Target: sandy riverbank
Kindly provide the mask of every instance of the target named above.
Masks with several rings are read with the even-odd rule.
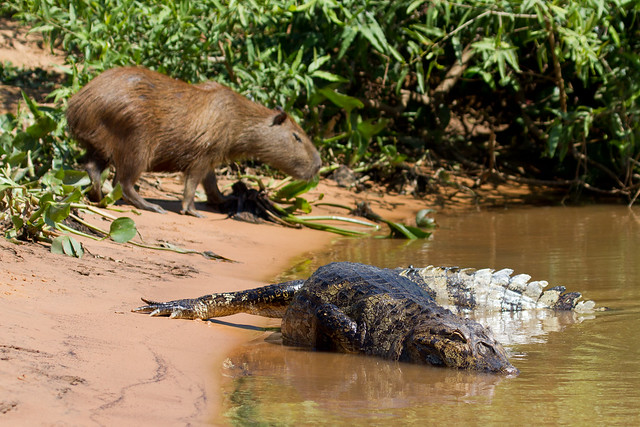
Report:
[[[133,218],[146,242],[168,241],[184,248],[212,251],[237,261],[233,263],[207,260],[199,255],[183,255],[113,243],[82,240],[88,253],[81,259],[51,254],[47,247],[33,244],[18,246],[0,238],[0,311],[3,317],[0,337],[0,418],[3,424],[30,425],[198,424],[218,421],[221,397],[218,388],[221,363],[234,347],[257,337],[262,332],[199,321],[179,321],[131,313],[130,309],[139,305],[141,296],[162,300],[199,296],[207,293],[252,288],[272,280],[292,263],[294,257],[320,250],[336,236],[326,232],[242,223],[205,209],[205,219],[177,215],[178,201],[163,204],[171,211],[166,216],[147,212]],[[357,195],[325,183],[318,188],[332,201],[351,204],[356,200],[369,199],[377,213],[396,219],[408,219],[425,204],[412,198],[390,200],[373,194]],[[277,320],[245,315],[236,315],[224,319],[232,323],[262,326],[280,324]],[[332,208],[316,208],[313,213],[330,213]]]

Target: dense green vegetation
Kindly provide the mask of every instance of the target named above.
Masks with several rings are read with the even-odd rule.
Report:
[[[51,93],[57,108],[24,111],[22,117],[6,116],[0,120],[4,134],[0,139],[2,171],[18,183],[31,182],[72,167],[77,152],[65,134],[63,113],[66,99],[99,72],[113,66],[139,64],[191,82],[214,79],[268,106],[281,105],[298,117],[318,145],[328,165],[344,164],[382,180],[420,178],[415,191],[427,191],[430,179],[415,165],[460,163],[471,175],[562,186],[577,195],[587,192],[615,196],[632,203],[640,192],[640,105],[640,3],[634,0],[528,0],[468,1],[262,0],[229,1],[221,0],[93,0],[12,0],[2,5],[2,13],[24,22],[43,34],[49,43],[65,50],[73,71],[65,84]]]

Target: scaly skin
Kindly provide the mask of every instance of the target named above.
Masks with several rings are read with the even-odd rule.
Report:
[[[293,299],[295,294],[303,284],[302,279],[278,284],[271,285],[244,291],[212,294],[193,299],[185,299],[166,302],[158,302],[141,298],[148,305],[131,310],[135,312],[148,313],[152,316],[167,316],[171,318],[190,319],[205,319],[228,316],[239,313],[245,313],[274,318],[282,318],[287,308]]]
[[[286,312],[282,322],[283,342],[288,345],[300,346],[320,350],[367,354],[393,360],[465,369],[513,374],[519,371],[509,363],[505,350],[493,337],[491,332],[478,323],[458,316],[437,304],[426,292],[411,281],[390,270],[356,263],[333,263],[319,268],[305,283],[296,295]]]
[[[524,273],[512,276],[513,270],[509,269],[504,269],[497,271],[489,269],[476,270],[468,268],[462,269],[455,267],[439,267],[429,266],[424,268],[417,268],[395,269],[396,273],[413,281],[422,288],[441,305],[457,310],[514,311],[537,309],[572,310],[578,312],[589,312],[594,311],[595,303],[591,301],[578,301],[582,295],[577,292],[565,292],[565,287],[560,286],[544,289],[549,284],[545,281],[529,281],[532,277]]]
[[[546,307],[556,309],[579,309],[586,311],[593,308],[593,302],[575,304],[579,294],[562,294],[564,288],[555,288],[542,292],[545,282],[528,282],[530,276],[520,275],[511,277],[511,271],[465,270],[432,267],[389,270],[353,263],[334,263],[320,268],[306,281],[293,281],[240,292],[212,294],[196,299],[160,303],[144,300],[149,305],[133,310],[157,316],[167,315],[174,318],[204,319],[242,312],[271,317],[282,317],[283,343],[318,349],[369,354],[396,360],[494,372],[517,373],[516,369],[508,362],[505,351],[488,330],[476,322],[458,317],[438,304],[443,303],[467,309],[521,310]]]

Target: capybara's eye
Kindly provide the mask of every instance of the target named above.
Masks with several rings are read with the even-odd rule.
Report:
[[[302,140],[298,134],[294,132],[293,135],[296,141],[298,142],[302,142]]]

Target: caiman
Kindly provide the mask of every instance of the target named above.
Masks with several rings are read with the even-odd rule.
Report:
[[[565,286],[557,286],[546,289],[548,282],[544,281],[530,281],[531,276],[526,274],[519,274],[512,277],[513,269],[504,269],[497,271],[490,269],[481,269],[450,267],[439,267],[429,266],[425,268],[415,268],[395,269],[398,275],[408,278],[422,288],[440,304],[456,311],[480,310],[485,311],[515,311],[535,309],[569,310],[581,313],[593,312],[596,304],[592,301],[579,301],[582,296],[579,292],[566,292]]]
[[[518,370],[509,362],[506,351],[489,330],[477,322],[456,315],[441,304],[463,309],[492,308],[503,310],[515,310],[544,307],[554,309],[571,309],[588,310],[593,308],[593,302],[577,303],[578,293],[563,294],[563,288],[555,288],[542,292],[545,282],[528,282],[529,275],[510,276],[511,270],[492,271],[433,267],[422,268],[384,269],[368,265],[345,262],[337,262],[320,267],[308,280],[296,280],[244,291],[212,294],[193,299],[159,302],[142,299],[148,305],[132,310],[156,316],[190,319],[208,319],[242,312],[269,317],[282,318],[283,344],[322,350],[373,355],[393,360],[482,371],[517,374]]]

